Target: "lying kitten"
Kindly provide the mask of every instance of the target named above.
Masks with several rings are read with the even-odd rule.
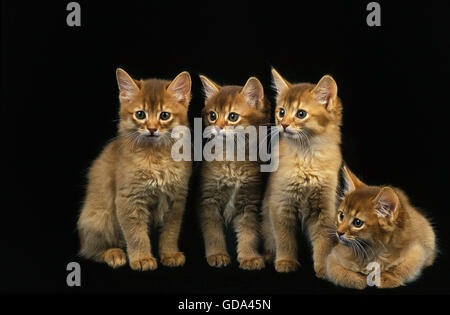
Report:
[[[366,267],[371,262],[377,262],[380,266],[381,276],[379,288],[393,288],[415,280],[420,274],[422,269],[432,264],[436,254],[435,235],[431,226],[427,219],[410,204],[407,197],[401,190],[388,186],[381,187],[365,185],[350,171],[344,166],[344,176],[348,184],[345,198],[338,209],[336,236],[340,243],[334,247],[327,259],[326,277],[335,284],[347,287],[361,289],[366,288],[368,271]]]
[[[157,268],[157,262],[151,252],[151,244],[149,238],[149,224],[160,228],[159,253],[162,264],[171,267],[184,265],[185,257],[178,247],[178,238],[188,190],[188,182],[191,172],[191,162],[175,162],[171,156],[171,130],[177,126],[188,126],[187,113],[190,100],[191,80],[188,72],[182,72],[172,82],[155,79],[137,81],[133,79],[122,69],[117,69],[117,79],[120,91],[120,112],[119,135],[115,140],[107,144],[100,156],[95,160],[89,172],[87,192],[78,222],[78,229],[81,242],[80,255],[105,263],[114,268],[119,267],[126,263],[125,247],[127,252],[130,266],[133,270],[152,270]]]
[[[225,224],[232,223],[237,235],[237,258],[240,264],[240,268],[250,270],[264,268],[264,261],[257,249],[259,240],[260,222],[258,218],[258,209],[261,200],[262,180],[258,161],[249,161],[248,156],[245,161],[225,161],[226,150],[224,146],[224,161],[204,161],[202,165],[201,197],[199,211],[200,222],[205,244],[206,256],[209,265],[215,267],[224,267],[230,263],[230,257],[227,250],[223,229]],[[221,87],[206,77],[201,76],[206,97],[205,106],[202,112],[204,122],[206,126],[213,126],[219,135],[225,135],[233,132],[231,127],[237,127],[258,126],[268,122],[270,107],[264,96],[263,88],[259,80],[253,77],[248,80],[244,87],[238,86],[225,86]]]
[[[336,194],[339,170],[342,162],[340,147],[341,138],[340,131],[342,115],[342,106],[337,94],[337,86],[333,78],[327,74],[316,85],[307,83],[289,84],[276,70],[272,69],[275,86],[278,93],[275,114],[275,121],[281,134],[279,146],[279,169],[270,174],[263,204],[263,228],[265,256],[269,261],[275,253],[275,269],[279,272],[292,272],[298,267],[296,234],[300,221],[312,243],[313,249],[314,268],[318,277],[325,277],[325,259],[332,245],[326,233],[335,215],[337,201]]]

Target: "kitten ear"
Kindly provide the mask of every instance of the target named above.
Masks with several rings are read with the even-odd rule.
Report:
[[[378,217],[385,218],[391,221],[396,220],[400,203],[397,193],[390,187],[383,187],[375,199],[375,210]]]
[[[333,103],[337,96],[337,85],[334,79],[329,75],[324,75],[320,80],[311,92],[313,95],[316,101],[323,105],[327,108]]]
[[[127,72],[120,68],[117,68],[116,72],[116,76],[120,92],[119,97],[122,103],[123,102],[130,101],[140,90],[140,89],[136,82]]]
[[[189,105],[191,88],[192,84],[191,83],[191,79],[190,74],[186,71],[184,71],[177,75],[174,80],[170,83],[167,89],[172,95],[174,95],[177,101],[186,106]]]
[[[273,78],[273,83],[274,87],[277,92],[278,95],[282,93],[284,90],[290,86],[290,83],[286,80],[273,68],[271,69]]]
[[[352,192],[358,188],[366,186],[362,181],[358,179],[354,173],[345,165],[343,167],[344,191],[344,195],[348,194]]]
[[[218,93],[220,89],[220,86],[205,76],[203,75],[199,75],[200,78],[202,82],[204,88],[204,92],[206,97],[206,99],[208,99]]]
[[[255,106],[264,98],[264,90],[262,85],[259,80],[255,77],[250,77],[247,81],[241,92],[241,93],[245,98],[250,105]]]

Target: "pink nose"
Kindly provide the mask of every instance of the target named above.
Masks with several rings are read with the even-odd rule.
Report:
[[[284,129],[285,131],[286,129],[289,125],[290,124],[288,124],[281,124]]]
[[[148,129],[152,135],[157,131],[157,128],[148,128]]]

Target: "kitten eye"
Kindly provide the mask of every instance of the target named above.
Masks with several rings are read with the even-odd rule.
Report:
[[[144,111],[139,111],[135,112],[135,117],[140,120],[142,120],[146,118],[146,115]]]
[[[228,119],[228,120],[232,122],[236,122],[239,118],[239,114],[233,112],[229,114]]]
[[[353,225],[358,228],[362,226],[364,223],[363,221],[357,218],[356,217],[353,221]]]
[[[215,112],[210,112],[209,114],[209,118],[211,121],[215,121],[217,118],[217,116]]]
[[[171,114],[167,112],[161,112],[160,115],[160,119],[162,120],[166,120],[170,118]]]
[[[285,110],[282,108],[280,108],[279,112],[279,116],[280,118],[284,117],[285,114]]]
[[[307,116],[307,112],[303,110],[299,110],[296,115],[298,118],[303,119]]]
[[[341,222],[344,218],[344,212],[340,212],[339,215],[339,219]]]

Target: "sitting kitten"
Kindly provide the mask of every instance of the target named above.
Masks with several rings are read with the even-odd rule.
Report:
[[[332,245],[326,232],[336,214],[338,174],[342,161],[340,146],[341,139],[340,130],[342,115],[342,106],[337,94],[337,86],[332,76],[326,75],[315,85],[307,83],[289,84],[276,70],[272,69],[274,83],[278,94],[275,115],[275,121],[281,134],[279,146],[279,168],[270,174],[263,204],[263,227],[265,258],[270,261],[275,253],[275,269],[279,272],[293,272],[298,267],[296,234],[299,223],[305,228],[313,247],[314,269],[318,277],[325,277],[325,259]]]
[[[247,158],[243,161],[227,161],[204,161],[202,165],[201,197],[199,211],[200,222],[205,244],[206,256],[209,265],[215,267],[224,267],[230,263],[230,257],[227,251],[223,228],[227,223],[232,223],[237,235],[237,258],[240,264],[240,268],[249,270],[260,269],[264,267],[264,260],[257,250],[259,240],[260,222],[258,216],[258,209],[261,201],[262,179],[259,161],[251,161]],[[205,106],[202,112],[204,122],[206,126],[212,126],[221,134],[232,133],[231,127],[237,127],[258,126],[268,122],[270,107],[264,96],[263,88],[258,79],[253,77],[248,80],[244,87],[238,86],[225,86],[221,87],[206,77],[200,76],[203,84],[206,97]],[[225,146],[223,150],[225,158],[226,152]]]
[[[171,130],[177,126],[188,126],[187,113],[190,100],[191,80],[189,73],[181,72],[172,82],[155,79],[137,81],[133,79],[122,69],[117,69],[117,79],[120,91],[120,112],[119,135],[115,140],[107,144],[100,156],[95,160],[89,171],[87,193],[78,222],[78,229],[81,242],[80,255],[105,263],[114,268],[119,267],[126,263],[125,247],[127,252],[130,267],[134,270],[152,270],[157,268],[157,262],[151,252],[151,243],[149,239],[149,224],[160,228],[159,253],[162,264],[171,267],[184,265],[185,257],[178,247],[178,238],[188,190],[188,182],[191,172],[191,162],[175,162],[171,156]]]
[[[347,287],[361,289],[365,288],[367,284],[367,274],[371,271],[366,269],[367,265],[372,262],[377,262],[381,268],[379,288],[393,288],[415,280],[420,274],[422,269],[432,264],[436,254],[435,235],[431,226],[427,219],[410,204],[407,197],[401,190],[388,186],[381,187],[365,185],[350,171],[344,166],[344,177],[347,183],[346,195],[338,210],[336,236],[340,243],[334,247],[327,259],[326,277],[335,284]]]

